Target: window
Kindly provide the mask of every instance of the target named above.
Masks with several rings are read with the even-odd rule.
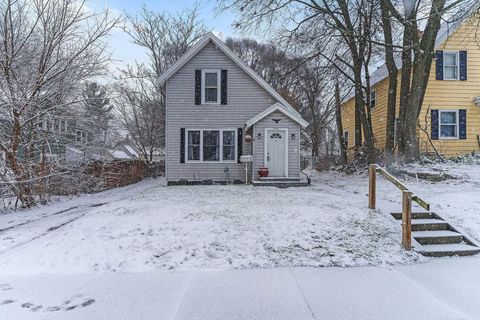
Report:
[[[447,80],[458,80],[459,70],[459,57],[458,52],[445,52],[443,53],[444,75],[444,79]]]
[[[188,153],[187,151],[188,156],[187,160],[200,160],[200,148],[201,146],[200,141],[201,131],[196,130],[198,131],[188,131],[188,137],[187,135],[188,143]]]
[[[454,139],[458,138],[458,127],[459,129],[458,121],[459,117],[458,116],[458,111],[439,110],[439,137],[445,139]]]
[[[370,108],[372,108],[373,109],[376,105],[376,90],[374,89],[372,89],[370,93]]]
[[[218,131],[203,131],[203,161],[219,161],[220,146],[219,144],[220,132]]]
[[[88,141],[87,136],[87,132],[83,130],[79,129],[77,129],[76,132],[76,142],[83,143],[87,143]]]
[[[187,130],[186,139],[187,139],[186,143],[187,161],[192,162],[236,162],[236,157],[237,146],[236,141],[236,131],[231,129],[215,130],[200,130]]]
[[[55,132],[63,133],[67,132],[67,120],[58,118],[56,120],[55,118],[53,125],[54,123],[54,128],[53,128]]]
[[[348,131],[345,131],[344,134],[344,142],[345,148],[349,148],[348,147],[349,134]]]
[[[235,131],[231,130],[232,131],[223,131],[223,154],[222,159],[226,161],[234,161],[235,159]]]
[[[220,99],[220,70],[202,70],[202,104],[220,104]]]

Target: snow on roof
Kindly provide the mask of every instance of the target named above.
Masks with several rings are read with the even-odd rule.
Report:
[[[131,159],[131,158],[126,152],[119,150],[110,150],[112,157],[118,160],[120,160]]]
[[[133,147],[129,145],[125,145],[124,148],[125,146],[125,150],[126,148],[128,152],[129,152],[136,157],[140,156],[139,155],[139,154]]]

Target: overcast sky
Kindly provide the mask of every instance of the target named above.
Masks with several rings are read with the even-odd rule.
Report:
[[[88,0],[87,5],[94,10],[101,10],[108,6],[111,10],[117,14],[134,14],[140,11],[144,5],[150,10],[174,14],[179,12],[186,8],[192,7],[197,2],[200,4],[200,17],[210,31],[214,31],[216,34],[221,33],[224,37],[233,36],[239,36],[231,25],[234,19],[231,13],[218,13],[216,9],[216,0],[210,0],[196,1],[192,0],[153,0],[147,1],[125,0]],[[115,30],[110,38],[110,48],[113,58],[117,60],[114,65],[120,67],[124,66],[128,63],[132,63],[136,60],[145,62],[147,58],[146,51],[140,47],[131,43],[129,36],[124,33],[120,30]]]

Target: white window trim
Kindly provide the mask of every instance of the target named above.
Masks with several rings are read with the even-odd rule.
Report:
[[[458,140],[459,138],[459,124],[460,126],[459,117],[459,110],[439,110],[438,121],[438,135],[439,139],[444,140]],[[455,137],[445,137],[441,135],[441,128],[442,124],[441,119],[441,114],[444,113],[448,113],[446,112],[451,113],[453,113],[452,112],[456,114],[456,124]]]
[[[376,89],[371,89],[370,95],[370,99],[369,104],[370,108],[373,109],[375,108],[377,104],[377,100]],[[372,102],[374,100],[375,102],[375,104],[372,108]],[[373,99],[371,98],[375,97],[375,99]]]
[[[460,55],[459,51],[444,51],[443,54],[443,80],[450,81],[460,80],[460,63],[459,58],[460,60]],[[446,78],[445,75],[446,75],[445,68],[445,54],[450,54],[448,53],[452,53],[456,54],[456,66],[457,70],[456,74],[456,78]],[[447,67],[451,67],[453,66],[449,66]]]
[[[268,131],[271,130],[284,131],[285,133],[285,176],[283,177],[289,177],[289,164],[288,160],[289,150],[289,132],[288,128],[265,128],[264,133],[264,166],[267,167],[267,151],[268,135]]]
[[[201,100],[202,104],[217,105],[219,105],[221,101],[220,102],[221,96],[221,70],[219,69],[202,69],[201,86]],[[205,99],[205,74],[208,73],[216,73],[217,75],[217,102],[206,102]]]
[[[185,129],[186,134],[185,135],[185,163],[211,163],[215,164],[222,163],[237,163],[238,147],[237,128],[224,128],[218,129],[220,128],[204,129],[193,129],[187,128],[189,129]],[[219,157],[219,161],[203,161],[203,131],[220,131],[219,144],[220,152]],[[200,160],[188,160],[188,133],[191,131],[200,131]],[[234,160],[223,160],[223,131],[234,131],[234,147],[235,145]]]

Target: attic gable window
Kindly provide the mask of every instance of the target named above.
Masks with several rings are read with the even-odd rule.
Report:
[[[458,80],[459,76],[459,57],[458,52],[444,52],[443,54],[444,80]]]
[[[201,83],[202,91],[202,104],[220,104],[220,89],[221,81],[220,83],[221,78],[220,76],[221,70],[202,70],[202,79]]]

